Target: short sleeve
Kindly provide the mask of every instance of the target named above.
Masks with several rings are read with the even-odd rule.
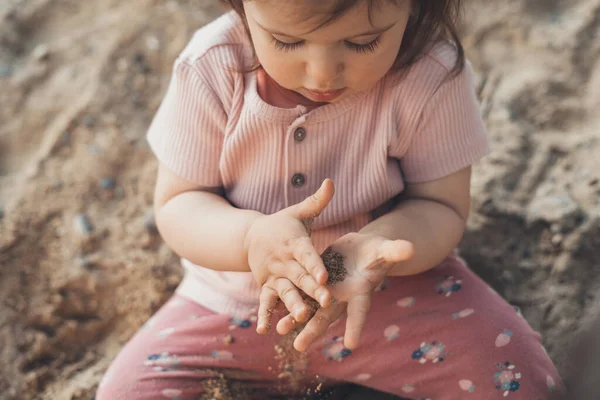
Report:
[[[489,144],[486,130],[475,91],[474,76],[471,66],[467,61],[464,69],[457,75],[444,80],[423,107],[420,119],[410,141],[403,154],[399,157],[402,173],[406,182],[415,183],[430,181],[444,177],[469,166],[478,161],[489,152]]]
[[[150,126],[147,136],[149,144],[159,161],[177,175],[206,187],[221,187],[222,183],[219,167],[227,119],[227,115],[218,97],[195,68],[187,63],[177,61],[165,96]]]

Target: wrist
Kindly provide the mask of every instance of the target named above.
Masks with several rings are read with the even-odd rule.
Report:
[[[245,262],[250,270],[250,266],[248,261],[249,257],[249,249],[252,243],[252,235],[256,222],[267,215],[261,213],[257,211],[247,210],[246,212],[248,213],[247,222],[244,228],[243,235],[244,239],[242,249],[243,247],[243,258]]]
[[[393,240],[397,239],[395,238],[388,237],[391,235],[386,235],[386,232],[382,232],[376,228],[374,227],[370,227],[367,225],[358,231],[357,233],[369,239],[374,240],[374,239],[381,240]]]

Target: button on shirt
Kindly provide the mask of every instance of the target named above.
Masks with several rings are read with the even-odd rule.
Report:
[[[297,142],[301,142],[305,139],[306,135],[306,131],[304,128],[300,127],[299,127],[295,129],[294,134],[294,140]]]
[[[306,176],[301,173],[294,173],[291,179],[291,183],[294,188],[299,188],[303,186],[306,182]],[[306,129],[302,127],[298,127],[293,130],[293,135],[295,143],[298,144],[304,140],[306,136]],[[295,149],[292,147],[289,151],[300,151],[300,149]]]
[[[295,187],[300,187],[304,185],[306,180],[305,176],[304,175],[300,173],[297,173],[293,175],[292,180],[292,185]]]

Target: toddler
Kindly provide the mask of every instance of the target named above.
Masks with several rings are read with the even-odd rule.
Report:
[[[160,163],[155,192],[155,215],[162,238],[181,258],[187,273],[173,297],[147,322],[118,355],[100,384],[98,400],[307,397],[348,381],[409,399],[518,399],[527,400],[562,398],[563,385],[537,334],[518,313],[469,269],[455,250],[463,234],[469,212],[471,166],[490,151],[474,88],[474,75],[455,31],[460,0],[228,0],[231,11],[199,30],[175,62],[170,86],[149,130],[147,138]],[[322,260],[338,263],[335,277]]]

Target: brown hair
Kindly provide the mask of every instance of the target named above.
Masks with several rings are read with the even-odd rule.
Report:
[[[441,40],[447,40],[453,43],[457,52],[457,59],[452,72],[457,74],[463,69],[465,62],[464,50],[457,32],[457,24],[461,11],[461,0],[413,0],[413,9],[406,28],[400,49],[392,68],[398,70],[409,67],[430,49],[432,45]],[[357,4],[360,0],[330,0],[333,4],[326,20],[318,26],[321,27],[337,19]],[[232,9],[245,21],[243,2],[253,0],[220,0],[224,5]],[[366,0],[370,11],[374,3],[382,0]],[[386,0],[396,2],[406,0]],[[246,33],[250,34],[246,24]]]

